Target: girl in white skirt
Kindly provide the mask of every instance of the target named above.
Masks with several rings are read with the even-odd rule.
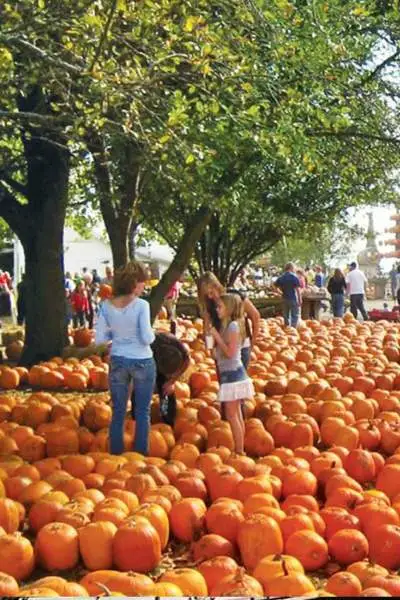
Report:
[[[224,405],[226,418],[230,424],[235,444],[235,452],[244,453],[244,433],[245,427],[241,407],[241,400],[252,397],[254,393],[252,382],[248,376],[241,359],[241,348],[246,335],[242,299],[236,294],[223,294],[217,302],[217,312],[222,324],[220,332],[212,328],[211,333],[215,341],[216,349],[216,359],[218,368],[220,384],[219,399]]]

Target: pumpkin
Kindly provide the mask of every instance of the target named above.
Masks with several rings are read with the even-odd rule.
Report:
[[[395,525],[385,524],[375,528],[373,537],[369,539],[369,557],[371,561],[391,570],[396,570],[400,568],[400,527]]]
[[[55,521],[57,515],[63,506],[60,502],[54,501],[41,500],[34,503],[30,509],[28,515],[28,520],[30,528],[33,532],[38,532],[45,525]]]
[[[153,503],[144,503],[134,513],[134,517],[144,517],[151,523],[156,530],[160,539],[162,552],[166,548],[169,538],[170,529],[168,516],[164,509],[160,505]]]
[[[39,587],[29,586],[20,589],[20,593],[22,597],[57,597],[60,595],[55,592],[57,591],[47,587]]]
[[[42,588],[49,588],[55,591],[58,595],[62,596],[79,597],[84,597],[89,596],[85,588],[79,584],[75,582],[66,580],[61,577],[55,576],[48,576],[35,581],[35,586]]]
[[[13,533],[18,530],[19,525],[20,521],[20,515],[19,511],[18,504],[11,499],[7,498],[0,498],[0,526],[8,533]]]
[[[157,531],[149,521],[143,517],[138,516],[131,518],[118,529],[113,539],[113,561],[117,568],[123,571],[135,571],[140,573],[144,573],[153,570],[159,563],[161,559],[161,543]]]
[[[328,546],[325,540],[315,532],[307,530],[302,530],[294,533],[287,539],[285,546],[285,552],[290,555],[298,559],[306,571],[313,571],[323,567],[328,562]]]
[[[343,565],[347,565],[365,559],[368,555],[369,547],[367,538],[361,532],[354,529],[343,529],[336,532],[330,539],[328,543],[328,547],[329,553],[334,560]]]
[[[98,521],[99,522],[89,524],[79,530],[79,548],[82,559],[86,568],[92,571],[106,569],[110,569],[113,563],[112,548],[113,541],[117,528],[112,522]]]
[[[283,564],[284,574],[275,578],[268,584],[269,594],[272,596],[282,596],[286,597],[295,596],[301,596],[315,593],[315,587],[311,580],[305,575],[299,572],[289,572],[285,570],[285,561]]]
[[[19,532],[0,536],[0,571],[12,576],[18,581],[28,579],[33,571],[35,564],[34,551],[31,542]]]
[[[194,560],[197,562],[206,561],[213,558],[221,556],[230,557],[234,558],[235,552],[233,544],[225,538],[217,534],[207,534],[202,536],[199,540],[193,543],[191,548]]]
[[[6,573],[0,572],[0,594],[3,596],[17,596],[19,591],[19,586],[15,578],[10,575]]]
[[[110,570],[98,570],[86,574],[79,582],[87,591],[90,596],[94,596],[104,592],[104,586],[111,592],[117,592],[126,596],[148,596],[153,594],[153,582],[148,576],[138,573],[122,573],[118,571]]]
[[[260,560],[253,572],[253,575],[263,586],[265,594],[269,594],[269,583],[277,577],[294,573],[300,573],[304,574],[304,569],[301,563],[294,557],[282,554],[275,554],[273,555],[267,555]]]
[[[179,540],[186,543],[194,540],[202,530],[205,522],[206,508],[204,501],[198,498],[185,498],[173,504],[173,505],[169,514],[170,525],[173,535]]]
[[[194,569],[188,568],[179,568],[181,569],[168,570],[164,572],[159,581],[162,583],[171,583],[176,585],[181,589],[184,596],[208,596],[208,590],[206,580],[200,572]]]
[[[216,584],[209,592],[211,596],[234,596],[263,597],[264,595],[263,589],[260,583],[253,577],[247,574],[244,569],[239,569],[236,573],[225,577]]]
[[[157,597],[179,597],[183,596],[182,590],[175,584],[166,582],[162,583],[163,582],[158,582],[153,585],[153,594]]]
[[[255,513],[247,517],[240,525],[238,529],[237,542],[243,562],[246,569],[253,570],[257,565],[261,558],[270,554],[281,554],[283,551],[283,538],[279,526],[275,520],[262,514]]]
[[[65,570],[72,569],[77,565],[79,558],[78,532],[72,526],[65,523],[57,522],[46,524],[38,533],[35,542],[35,553],[38,561],[47,571]]]
[[[198,570],[203,576],[206,582],[208,590],[213,589],[217,584],[220,581],[225,577],[236,574],[239,568],[235,560],[231,557],[223,555],[220,555],[204,561],[197,566]]]

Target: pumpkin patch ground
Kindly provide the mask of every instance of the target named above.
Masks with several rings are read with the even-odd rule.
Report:
[[[150,451],[148,458],[131,451],[136,423],[127,415],[124,436],[125,452],[118,457],[108,454],[108,429],[112,412],[107,384],[108,360],[89,351],[82,357],[58,357],[29,369],[0,365],[0,594],[10,596],[100,596],[104,595],[153,596],[341,596],[400,596],[400,427],[400,326],[389,322],[359,323],[349,314],[343,320],[307,321],[297,329],[285,328],[280,318],[262,321],[260,336],[253,347],[249,370],[256,396],[245,400],[245,455],[235,455],[230,425],[221,419],[215,365],[202,340],[202,321],[178,320],[178,332],[190,353],[190,368],[176,386],[178,411],[174,428],[161,422],[158,396],[154,396],[151,411]],[[75,343],[84,351],[91,340],[90,332],[74,333]],[[8,349],[13,361],[21,344]],[[169,323],[159,320],[158,327],[165,331]]]

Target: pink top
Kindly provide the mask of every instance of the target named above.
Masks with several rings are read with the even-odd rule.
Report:
[[[181,283],[177,280],[171,287],[168,292],[166,296],[167,299],[176,298],[178,297],[180,291]]]

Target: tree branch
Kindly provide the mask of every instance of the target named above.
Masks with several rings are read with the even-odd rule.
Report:
[[[116,10],[118,0],[113,0],[107,20],[104,28],[101,35],[98,46],[95,53],[94,57],[89,69],[89,72],[92,72],[101,54],[107,36],[112,23],[113,18]]]
[[[26,49],[48,63],[62,68],[68,72],[72,73],[76,76],[77,75],[82,75],[83,71],[81,68],[66,62],[59,58],[55,58],[51,56],[46,52],[40,48],[28,41],[20,38],[16,36],[10,36],[2,35],[0,37],[0,41],[6,45],[10,46],[15,45],[22,47]]]
[[[0,182],[2,181],[8,185],[6,186],[8,186],[16,192],[26,197],[28,192],[27,190],[27,186],[15,180],[4,172],[0,171]]]
[[[369,82],[372,80],[383,70],[393,61],[397,59],[400,55],[400,48],[398,48],[393,54],[389,56],[364,78],[363,83],[364,84]]]
[[[400,138],[393,137],[382,135],[372,134],[361,132],[354,130],[348,130],[335,132],[335,131],[319,129],[307,129],[306,134],[310,136],[321,136],[343,138],[357,138],[369,140],[374,141],[379,141],[385,143],[392,144],[396,146],[400,145]]]
[[[41,125],[47,125],[56,123],[61,125],[67,123],[67,118],[66,120],[64,115],[61,119],[61,117],[57,117],[50,115],[45,115],[38,113],[22,111],[8,111],[0,110],[0,118],[3,118],[13,120],[20,120],[37,121]]]
[[[30,222],[27,206],[20,203],[15,198],[4,185],[0,180],[0,215],[8,224],[13,231],[21,240],[26,239]]]

